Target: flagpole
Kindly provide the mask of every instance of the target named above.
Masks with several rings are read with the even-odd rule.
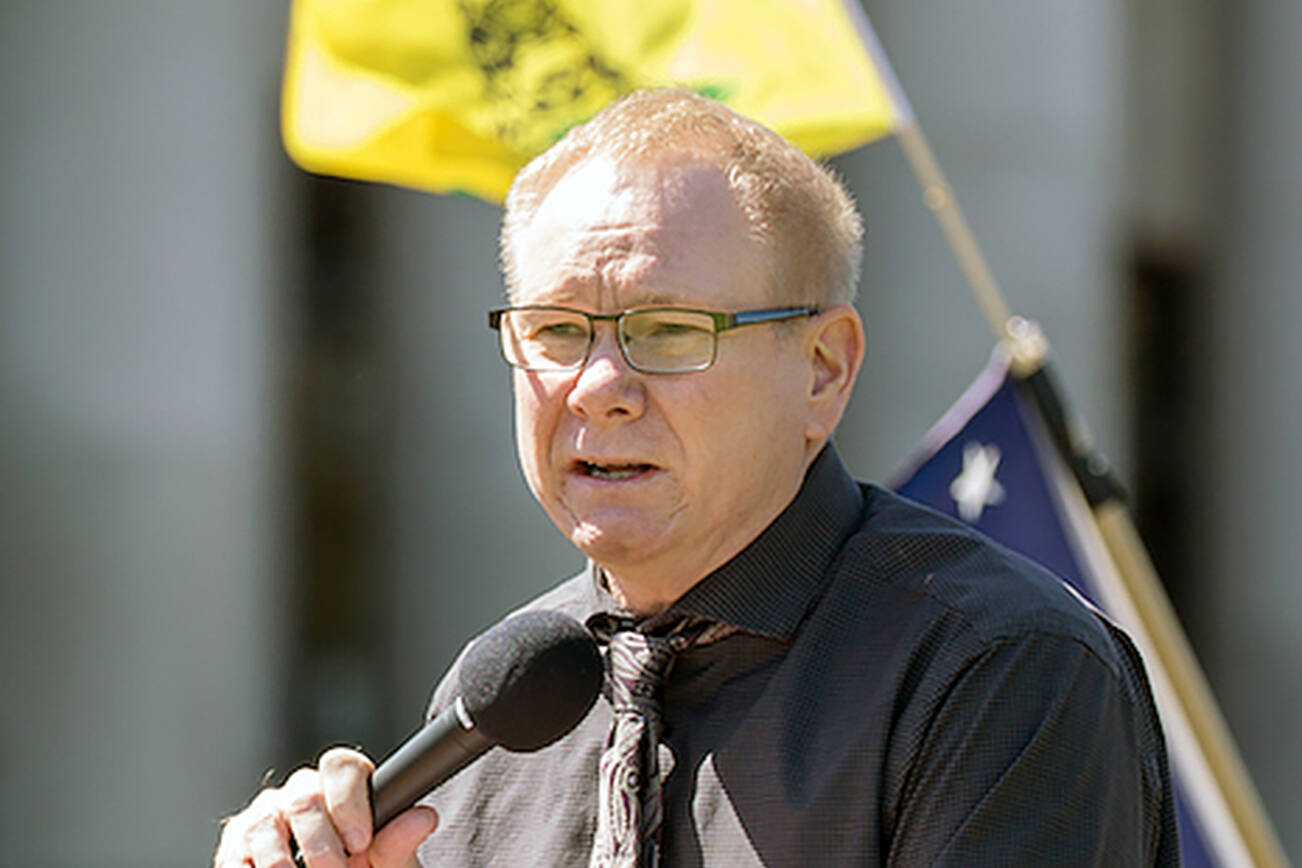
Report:
[[[1036,325],[1017,316],[1010,319],[1004,344],[1018,361],[1009,368],[1027,390],[1058,451],[1078,483],[1127,598],[1171,686],[1247,852],[1256,868],[1288,868],[1288,861],[1208,683],[1125,504],[1122,487],[1063,397],[1062,389],[1047,358],[1048,345]]]
[[[1125,505],[1117,499],[1093,506],[1096,523],[1138,612],[1146,626],[1210,768],[1255,865],[1270,868],[1287,868],[1289,863],[1248,774],[1209,685],[1159,579]]]
[[[1080,420],[1068,412],[1048,361],[1048,344],[1037,326],[1011,313],[997,283],[858,0],[843,0],[843,5],[892,96],[897,117],[896,137],[921,189],[923,202],[935,217],[971,291],[995,337],[1009,352],[1011,374],[1027,383],[1063,457],[1085,493],[1096,524],[1141,622],[1151,639],[1158,662],[1169,675],[1173,689],[1228,806],[1238,832],[1257,868],[1288,868],[1288,862],[1208,684],[1123,501],[1121,489],[1100,453],[1094,448]]]
[[[1005,341],[1010,312],[998,285],[916,118],[905,94],[859,0],[842,0],[842,6],[882,81],[891,103],[895,121],[895,135],[921,188],[924,202],[933,213],[941,228],[973,294],[997,340]]]
[[[897,141],[910,164],[921,189],[923,202],[932,212],[944,234],[969,287],[987,322],[998,340],[1006,340],[1005,327],[1011,315],[1002,293],[969,226],[917,120],[913,119],[896,132]]]

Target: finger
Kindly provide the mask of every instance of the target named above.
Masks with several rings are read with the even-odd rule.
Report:
[[[278,812],[279,791],[272,789],[264,789],[256,795],[244,809],[237,814],[223,820],[223,827],[217,850],[214,856],[214,868],[243,868],[252,864],[247,843],[247,839],[251,826],[262,818],[274,815]]]
[[[247,862],[244,858],[244,840],[242,827],[234,827],[228,822],[225,826],[213,859],[213,868],[244,868],[251,863]]]
[[[273,865],[288,854],[288,829],[279,827],[276,819],[279,815],[278,800],[280,793],[276,790],[263,790],[238,814],[226,820],[214,862],[215,868],[247,868],[254,865],[254,852],[259,853],[262,860],[257,865]],[[278,835],[284,844],[278,848],[276,841]]]
[[[213,858],[213,868],[241,868],[246,864],[243,858],[243,842],[244,828],[239,815],[227,818],[223,821],[221,835]]]
[[[411,862],[419,845],[435,830],[439,818],[434,810],[426,806],[417,806],[398,815],[381,829],[375,836],[369,852],[372,868],[401,868]]]
[[[346,868],[347,862],[342,842],[327,812],[321,785],[321,777],[314,769],[300,769],[285,782],[283,797],[284,815],[305,865],[309,868]]]
[[[290,845],[289,829],[282,814],[275,806],[275,797],[279,791],[268,791],[257,798],[247,811],[251,812],[243,834],[244,852],[241,864],[251,862],[257,868],[293,868]],[[253,812],[254,806],[262,804],[258,811]]]
[[[319,766],[326,811],[350,853],[362,853],[370,844],[372,832],[372,815],[369,791],[369,780],[375,766],[368,757],[356,751],[344,748],[334,748],[324,753],[319,760]]]

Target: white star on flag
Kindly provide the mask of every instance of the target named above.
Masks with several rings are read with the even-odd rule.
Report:
[[[956,503],[960,517],[970,523],[978,522],[985,507],[1001,504],[1005,497],[1004,488],[994,477],[1001,458],[1001,453],[997,446],[971,442],[964,445],[962,471],[951,483],[948,491]]]

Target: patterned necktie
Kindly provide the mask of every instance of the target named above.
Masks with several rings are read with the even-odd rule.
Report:
[[[609,642],[607,677],[614,717],[612,729],[600,760],[597,827],[589,868],[655,868],[658,863],[662,814],[659,742],[661,731],[660,697],[665,679],[676,655],[691,647],[717,641],[736,631],[735,627],[686,616],[672,625],[665,635],[647,635],[611,618],[600,618],[590,625],[600,640]]]

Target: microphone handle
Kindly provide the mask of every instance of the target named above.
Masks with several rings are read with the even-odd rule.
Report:
[[[459,698],[454,704],[445,709],[381,763],[372,776],[370,783],[373,828],[377,831],[398,814],[415,804],[422,797],[494,746],[495,742],[473,727],[464,725],[458,713],[461,702]]]

